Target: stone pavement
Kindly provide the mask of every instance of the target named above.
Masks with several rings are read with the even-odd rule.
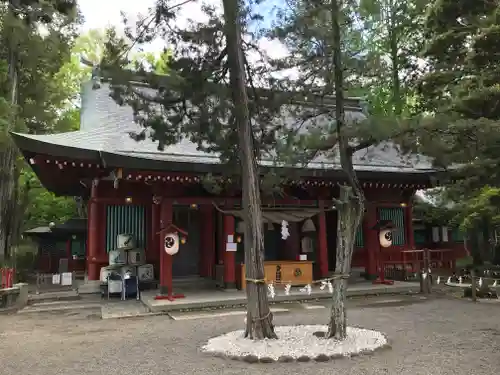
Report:
[[[433,298],[421,301],[419,297],[398,297],[361,298],[352,300],[348,308],[349,324],[385,332],[392,342],[392,350],[350,359],[343,359],[328,363],[306,363],[255,365],[221,359],[200,353],[199,348],[211,337],[243,327],[242,316],[227,316],[216,319],[191,319],[176,321],[164,315],[129,319],[102,320],[87,312],[61,312],[55,317],[46,313],[3,316],[0,320],[0,351],[6,355],[0,356],[1,375],[66,375],[72,373],[87,375],[116,374],[125,375],[157,375],[174,374],[197,375],[261,375],[266,372],[275,375],[382,375],[494,375],[500,367],[500,358],[497,347],[500,342],[500,322],[497,318],[499,305],[474,303],[452,299]],[[297,309],[286,313],[276,313],[274,319],[275,325],[306,324],[319,324],[328,320],[328,309]]]
[[[140,302],[133,299],[124,301],[114,298],[109,300],[100,298],[97,294],[89,294],[79,295],[72,291],[46,293],[32,296],[30,305],[19,311],[19,314],[27,314],[45,312],[53,312],[57,313],[67,311],[76,313],[83,310],[100,310],[102,319],[142,317],[169,313],[173,317],[178,316],[170,313],[183,310],[230,309],[225,315],[242,315],[246,304],[246,296],[244,292],[240,291],[206,290],[190,290],[185,292],[187,297],[173,302],[164,300],[160,301],[154,301],[155,291],[144,292]],[[397,282],[391,286],[373,285],[367,282],[360,284],[354,284],[348,288],[348,294],[351,298],[364,298],[371,295],[384,295],[415,294],[419,289],[418,284]],[[324,300],[329,301],[331,294],[326,290],[321,290],[315,287],[310,295],[301,291],[297,288],[292,288],[291,294],[287,296],[278,288],[276,297],[270,301],[278,305],[285,304],[285,306],[275,306],[276,309],[282,309],[286,312],[294,309],[293,304],[302,306],[299,302],[307,301],[312,302]],[[212,312],[207,316],[218,316]],[[311,309],[318,308],[311,305]]]
[[[173,302],[166,300],[155,300],[156,291],[151,291],[143,292],[141,296],[142,302],[148,307],[151,312],[168,312],[189,309],[200,309],[214,307],[218,308],[223,307],[242,306],[246,305],[246,295],[244,291],[235,290],[231,291],[223,290],[190,290],[186,291],[180,290],[180,293],[185,294],[185,298],[179,299]],[[348,285],[347,293],[347,297],[372,296],[376,295],[418,293],[420,290],[420,284],[413,282],[400,282],[396,281],[393,285],[377,285],[367,282],[352,285]],[[301,291],[300,288],[292,288],[290,295],[285,295],[284,291],[282,287],[276,287],[276,296],[269,300],[274,303],[323,299],[329,299],[332,295],[326,288],[322,290],[317,286],[313,286],[311,295]]]

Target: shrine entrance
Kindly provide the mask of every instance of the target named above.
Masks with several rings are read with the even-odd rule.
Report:
[[[172,257],[173,264],[172,271],[172,275],[174,278],[178,277],[195,276],[199,276],[199,261],[200,251],[204,251],[200,247],[200,211],[196,209],[191,209],[187,206],[174,206],[173,211],[173,222],[179,227],[185,229],[188,233],[187,240],[183,245],[182,241],[179,245],[179,251],[176,255]]]

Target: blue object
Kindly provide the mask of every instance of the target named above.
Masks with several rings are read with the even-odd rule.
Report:
[[[124,280],[125,296],[126,298],[131,297],[137,297],[138,285],[138,280],[137,276],[130,276],[130,278]]]

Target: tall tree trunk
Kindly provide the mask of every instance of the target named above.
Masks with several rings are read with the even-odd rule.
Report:
[[[353,189],[348,186],[340,186],[339,201],[337,205],[337,239],[336,260],[335,275],[339,277],[344,274],[344,278],[338,278],[333,280],[333,286],[332,305],[328,330],[327,338],[333,338],[341,340],[346,338],[346,330],[347,326],[345,305],[347,284],[347,276],[350,271],[356,232],[363,213],[362,209],[363,205],[359,203],[359,198],[353,195]]]
[[[12,39],[9,43],[9,50],[8,73],[10,88],[10,117],[5,130],[5,149],[0,151],[0,260],[8,255],[12,238],[12,233],[13,227],[9,213],[12,204],[16,204],[16,191],[17,187],[16,174],[16,158],[17,152],[10,138],[9,133],[12,128],[16,118],[17,93],[18,85],[17,56],[16,46]],[[12,0],[8,3],[11,5],[10,10],[15,17],[13,10],[18,8],[18,0]]]
[[[345,306],[347,279],[350,270],[356,232],[362,220],[364,213],[364,197],[363,192],[355,173],[352,161],[353,151],[343,130],[345,122],[343,79],[343,69],[341,55],[341,38],[339,21],[340,15],[340,0],[331,0],[331,12],[333,68],[335,93],[335,109],[336,129],[341,167],[347,176],[349,186],[341,186],[339,198],[337,202],[338,219],[337,224],[337,245],[335,275],[336,277],[333,281],[332,305],[328,330],[326,337],[341,340],[346,338],[347,320]]]
[[[389,28],[388,33],[390,48],[390,56],[392,64],[391,66],[392,98],[394,115],[399,116],[402,114],[403,104],[401,93],[401,83],[399,75],[399,65],[398,36],[397,21],[396,6],[394,2],[390,1],[389,4]]]
[[[253,339],[276,338],[267,293],[267,287],[264,280],[264,242],[258,168],[253,146],[253,134],[250,121],[243,54],[242,48],[239,6],[240,2],[235,0],[223,0],[224,14],[231,87],[234,108],[233,113],[237,126],[240,151],[240,160],[242,171],[242,203],[245,216],[245,258],[247,286],[247,320],[245,336]]]

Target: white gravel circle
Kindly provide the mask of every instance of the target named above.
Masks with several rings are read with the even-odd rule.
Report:
[[[387,344],[387,339],[383,334],[377,331],[352,327],[347,327],[347,340],[339,341],[331,339],[318,338],[312,334],[319,331],[327,332],[327,325],[301,325],[297,326],[280,326],[274,328],[279,339],[254,341],[244,338],[244,330],[234,331],[212,338],[201,348],[204,352],[221,354],[231,357],[244,357],[248,355],[252,355],[258,358],[270,358],[276,360],[284,356],[295,358],[306,356],[312,359],[320,355],[333,356],[348,356],[375,350]]]

